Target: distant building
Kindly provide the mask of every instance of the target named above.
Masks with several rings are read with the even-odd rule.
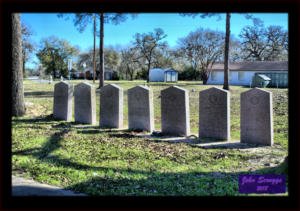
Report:
[[[106,69],[105,70],[104,75],[104,79],[107,80],[112,80],[114,73],[112,70]]]
[[[229,62],[229,85],[234,85],[251,86],[253,76],[257,73],[265,75],[272,79],[268,87],[288,87],[288,61],[254,61],[252,62]],[[210,74],[208,79],[207,84],[216,85],[222,85],[224,82],[224,63],[217,63],[212,66],[212,70]]]
[[[71,78],[75,79],[79,78],[79,73],[80,75],[79,71],[73,68],[69,71],[69,73]]]
[[[72,77],[74,79],[85,79],[92,80],[93,78],[93,68],[86,68],[81,70],[77,70],[72,68],[70,71],[70,77]],[[118,74],[116,72],[106,69],[105,68],[104,76],[104,80],[112,80],[114,74]],[[100,72],[101,71],[97,70],[96,71],[95,79],[98,80],[99,78]]]
[[[164,69],[156,68],[155,69],[151,69],[149,72],[149,81],[152,82],[177,82],[178,80],[178,72],[175,70],[171,68]]]
[[[71,78],[74,79],[83,79],[85,78],[85,74],[84,70],[80,69],[81,70],[73,68],[72,68],[69,73]]]

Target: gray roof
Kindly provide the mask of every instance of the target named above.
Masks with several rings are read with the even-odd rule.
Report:
[[[163,69],[166,71],[171,71],[178,72],[172,68]]]
[[[286,61],[255,61],[249,62],[251,61],[247,62],[229,62],[229,70],[232,71],[288,71],[288,62]],[[222,63],[216,63],[212,66],[212,70],[215,71],[224,71],[224,64]]]
[[[178,72],[172,68],[168,68],[164,69],[160,68],[154,68],[149,71],[164,71],[162,72],[169,71],[173,71]]]

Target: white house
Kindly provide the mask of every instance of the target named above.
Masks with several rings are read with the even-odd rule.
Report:
[[[274,85],[279,82],[280,81],[281,87],[287,87],[288,83],[288,61],[254,61],[252,62],[229,62],[229,84],[232,85],[250,86],[252,82],[252,78],[255,73],[259,73],[264,74],[271,78],[272,83],[270,83]],[[207,84],[216,85],[222,85],[224,82],[224,63],[217,63],[212,66],[212,70],[207,82]]]
[[[156,68],[155,69],[151,69],[149,72],[149,81],[152,82],[177,82],[178,78],[178,72],[171,68],[164,69]]]

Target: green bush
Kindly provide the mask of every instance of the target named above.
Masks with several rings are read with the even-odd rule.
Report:
[[[201,76],[200,71],[195,71],[193,67],[189,66],[191,67],[187,67],[184,71],[180,72],[179,72],[178,76],[178,80],[201,80]]]

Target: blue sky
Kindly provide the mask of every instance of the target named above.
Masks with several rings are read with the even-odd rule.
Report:
[[[134,20],[130,17],[124,22],[117,25],[109,24],[105,24],[104,29],[104,45],[107,46],[126,46],[132,41],[135,34],[138,33],[145,33],[153,31],[156,28],[162,28],[167,35],[165,39],[171,47],[176,47],[178,39],[187,36],[191,31],[195,31],[199,27],[222,31],[225,32],[225,14],[221,14],[221,21],[216,17],[212,17],[203,19],[199,17],[194,18],[185,16],[183,17],[176,13],[141,13]],[[72,15],[68,21],[63,18],[58,18],[56,13],[21,13],[21,21],[32,28],[34,32],[30,39],[39,45],[41,38],[45,38],[53,35],[61,39],[65,39],[69,41],[71,45],[80,47],[81,51],[85,51],[93,46],[92,24],[86,27],[85,31],[81,33],[76,29],[73,23],[73,17]],[[259,18],[264,21],[264,26],[277,25],[281,26],[288,31],[288,13],[251,13],[255,17]],[[237,38],[243,27],[253,24],[251,20],[247,20],[242,13],[231,13],[231,35],[233,35]],[[32,62],[28,62],[25,67],[34,68],[35,66]],[[33,61],[38,62],[37,58],[33,55]],[[99,39],[96,40],[96,45],[99,46]]]

